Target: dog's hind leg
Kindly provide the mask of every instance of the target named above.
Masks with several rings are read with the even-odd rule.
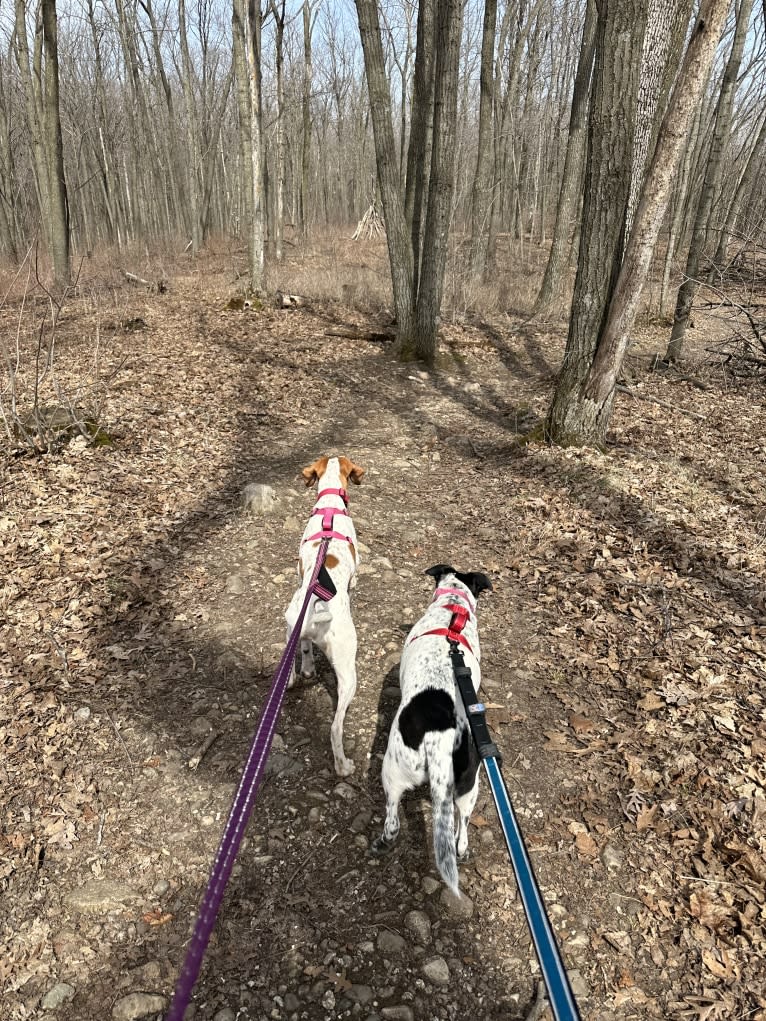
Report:
[[[473,786],[469,791],[454,800],[458,811],[458,824],[456,836],[456,846],[458,860],[468,860],[468,824],[478,796],[479,784],[479,776],[477,772]]]
[[[306,678],[310,678],[314,676],[315,670],[315,666],[313,654],[313,646],[311,640],[307,639],[301,639],[301,675]]]
[[[351,632],[344,634],[342,641],[337,635],[330,637],[325,647],[325,651],[336,675],[338,696],[337,708],[331,728],[331,743],[336,773],[341,776],[349,776],[354,770],[354,762],[346,757],[343,746],[343,731],[345,714],[357,688],[356,665],[356,651],[357,647],[356,634],[351,624]]]
[[[395,760],[395,755],[389,748],[386,752],[383,763],[382,772],[382,781],[386,796],[386,816],[383,833],[371,845],[372,854],[379,855],[387,853],[393,847],[399,834],[400,826],[398,810],[400,801],[403,794],[410,786],[404,782],[401,770]]]

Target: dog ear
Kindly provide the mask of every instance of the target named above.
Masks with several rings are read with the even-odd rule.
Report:
[[[434,578],[437,585],[443,576],[456,572],[452,566],[443,564],[439,564],[427,569],[424,573]]]
[[[493,591],[493,587],[490,580],[486,574],[478,572],[470,572],[465,574],[459,573],[455,574],[458,580],[468,587],[476,599],[483,590]]]
[[[353,463],[349,458],[344,456],[339,459],[340,468],[343,475],[349,480],[356,485],[360,485],[366,469]]]
[[[327,467],[328,457],[321,457],[316,460],[310,465],[303,469],[301,473],[304,479],[306,486],[309,487],[316,483],[318,479],[322,477]]]

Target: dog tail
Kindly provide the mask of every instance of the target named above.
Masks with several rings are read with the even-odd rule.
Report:
[[[437,867],[444,881],[457,896],[459,896],[459,881],[454,824],[454,784],[453,767],[451,751],[454,731],[426,735],[424,742],[427,760],[432,802],[434,850]]]

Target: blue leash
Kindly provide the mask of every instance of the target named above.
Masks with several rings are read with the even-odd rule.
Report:
[[[502,758],[488,731],[484,705],[476,701],[477,696],[472,682],[470,669],[466,667],[458,642],[450,641],[450,652],[456,684],[462,697],[474,741],[485,768],[533,941],[555,1021],[581,1021],[577,1006],[524,840],[500,768]]]

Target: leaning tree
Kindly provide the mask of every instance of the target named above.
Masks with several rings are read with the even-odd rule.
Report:
[[[546,424],[547,436],[554,442],[564,444],[603,443],[611,415],[616,384],[667,202],[671,181],[696,106],[708,76],[730,0],[703,0],[684,60],[664,116],[637,205],[629,239],[626,235],[626,222],[630,206],[636,102],[640,78],[640,59],[648,5],[642,0],[604,0],[599,5],[596,58],[589,121],[589,148],[577,273],[565,356]]]

